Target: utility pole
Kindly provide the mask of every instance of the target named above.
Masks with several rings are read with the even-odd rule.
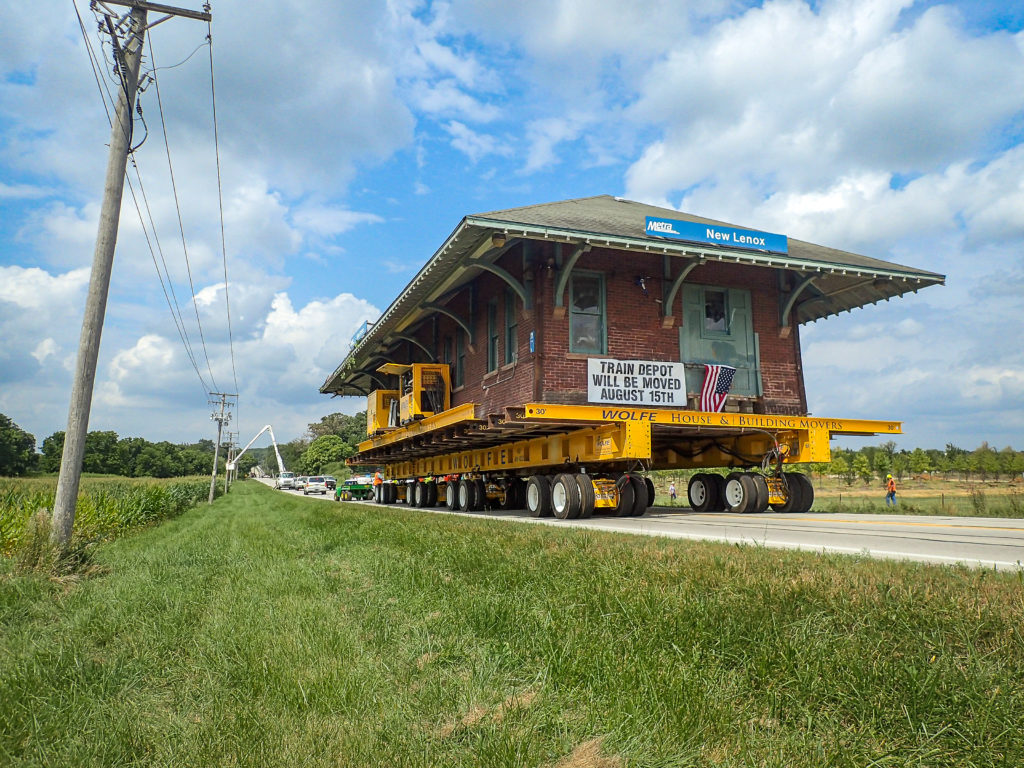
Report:
[[[229,405],[227,398],[232,397],[238,397],[234,394],[212,392],[210,396],[216,396],[220,398],[219,403],[219,410],[211,414],[211,419],[217,421],[217,434],[208,503],[212,504],[214,498],[218,467],[219,453],[221,444],[222,432],[225,423],[229,422],[231,418],[231,414],[225,410]],[[210,404],[214,406],[218,405],[218,401],[211,401]]]
[[[133,119],[132,111],[137,89],[144,37],[147,28],[147,10],[169,14],[150,27],[176,15],[210,21],[211,14],[179,9],[139,0],[105,0],[105,4],[129,7],[127,31],[122,42],[108,16],[107,27],[111,35],[120,85],[114,119],[111,130],[110,145],[94,258],[69,408],[68,421],[53,513],[51,540],[62,549],[67,547],[72,534],[100,343],[117,235],[127,160],[131,147]]]
[[[225,493],[228,493],[232,479],[237,479],[237,470],[232,469],[234,458],[235,441],[237,437],[237,433],[227,432],[226,437],[228,447],[225,476]]]

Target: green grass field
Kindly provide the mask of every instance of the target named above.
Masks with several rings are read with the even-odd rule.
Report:
[[[94,558],[107,573],[75,583],[14,574],[6,560],[0,581],[0,765],[318,766],[1018,766],[1024,764],[1024,584],[1018,575],[613,535],[304,499],[245,482],[212,504],[96,549]]]

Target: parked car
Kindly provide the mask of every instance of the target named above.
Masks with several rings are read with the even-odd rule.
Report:
[[[295,489],[295,475],[291,472],[282,472],[275,478],[275,489]]]
[[[319,493],[326,496],[327,488],[324,476],[310,476],[308,479],[306,484],[303,489],[303,494],[308,495],[312,493]]]
[[[329,476],[324,476],[324,478],[327,489],[331,490],[335,490],[337,485],[336,477]]]
[[[300,476],[294,480],[295,482],[294,486],[295,490],[301,490],[305,488],[308,481],[308,476]]]

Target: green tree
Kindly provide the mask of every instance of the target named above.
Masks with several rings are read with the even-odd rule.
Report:
[[[916,475],[922,474],[931,470],[932,468],[931,462],[924,450],[918,447],[911,452],[909,459],[909,464],[911,472]]]
[[[40,469],[45,472],[55,473],[59,471],[62,459],[62,455],[65,437],[65,431],[58,431],[43,440],[42,447],[42,454],[39,461]]]
[[[340,461],[353,453],[352,447],[336,434],[327,434],[315,439],[303,454],[300,460],[300,465],[304,472],[319,474],[323,466]]]
[[[0,475],[7,476],[19,476],[36,468],[37,460],[35,437],[22,429],[6,415],[0,414]]]
[[[83,471],[104,474],[123,474],[123,469],[120,464],[117,452],[118,436],[114,431],[89,431],[86,436],[83,454]]]
[[[892,472],[892,458],[888,453],[881,451],[877,451],[875,457],[874,468],[880,479],[883,479]]]
[[[976,462],[977,470],[981,476],[982,480],[986,480],[990,475],[998,479],[1000,468],[999,458],[996,452],[991,448],[987,442],[983,442],[972,454]]]
[[[865,485],[869,484],[872,478],[872,470],[867,456],[862,453],[856,453],[852,466],[852,471],[855,476],[863,481]]]

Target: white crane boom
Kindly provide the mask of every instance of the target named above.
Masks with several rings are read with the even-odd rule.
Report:
[[[261,435],[269,431],[274,449],[279,469],[279,473],[285,471],[285,467],[283,463],[271,425],[268,424],[263,427],[249,442],[245,447],[226,468],[232,471],[236,470],[238,462],[244,454]]]

